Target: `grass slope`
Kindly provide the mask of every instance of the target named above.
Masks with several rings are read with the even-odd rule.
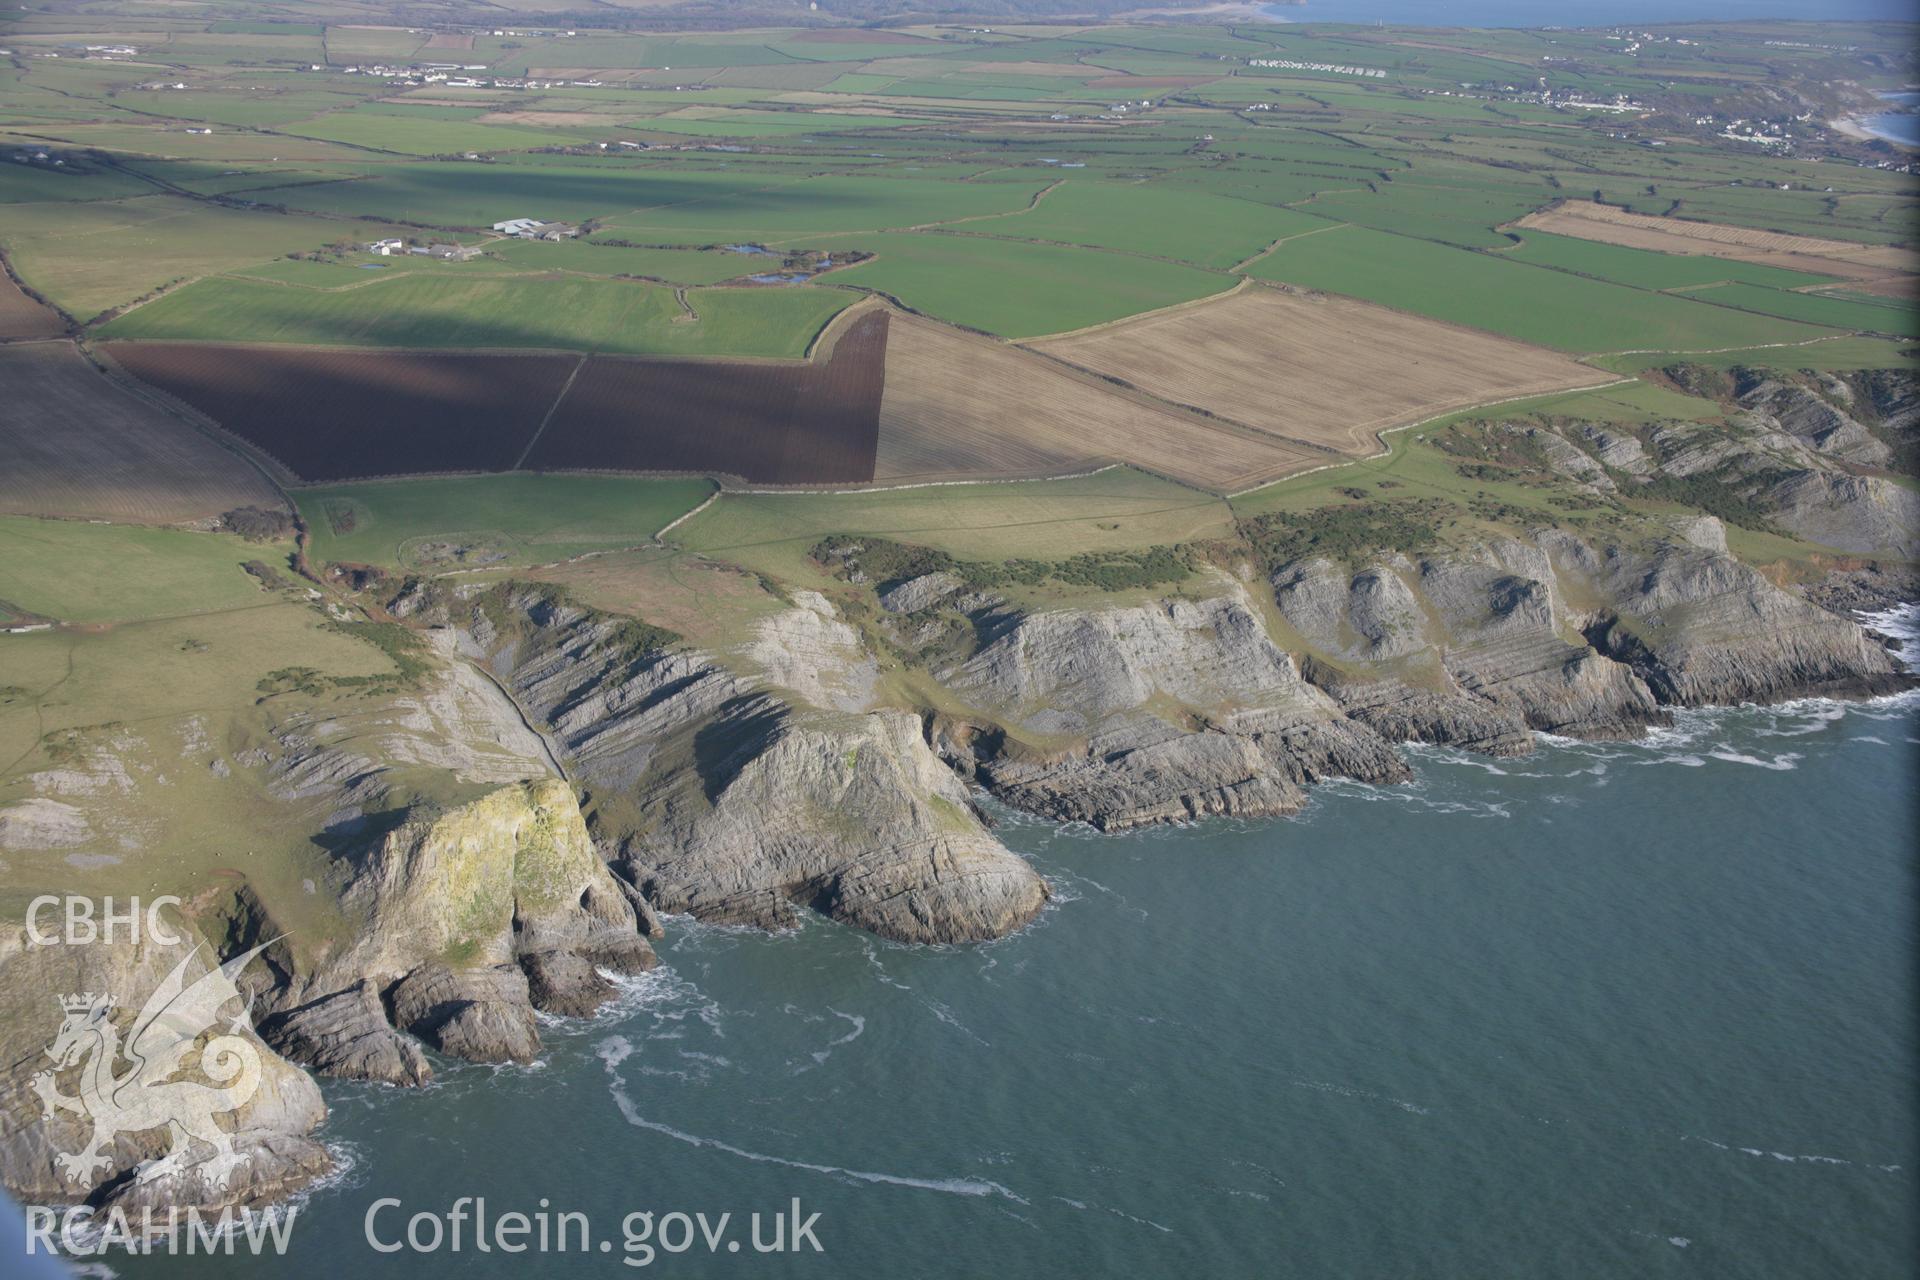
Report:
[[[296,491],[294,496],[311,532],[310,557],[317,562],[351,562],[412,569],[520,565],[556,561],[587,552],[641,544],[707,498],[714,488],[710,481],[512,474],[311,487]],[[456,543],[471,549],[464,557],[455,557],[430,543]]]
[[[570,276],[479,276],[408,273],[362,288],[325,292],[231,278],[205,280],[133,311],[103,327],[102,336],[115,339],[183,339],[323,345],[461,348],[523,348],[646,354],[801,356],[825,322],[851,301],[848,294],[807,287],[693,290],[687,297],[699,319],[687,320],[671,288],[638,282]]]

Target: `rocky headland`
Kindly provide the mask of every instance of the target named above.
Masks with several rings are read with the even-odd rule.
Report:
[[[1511,518],[1415,540],[1301,544],[1257,539],[1190,550],[1169,580],[1121,591],[1026,591],[957,562],[923,563],[854,538],[821,545],[822,590],[783,588],[781,607],[729,644],[698,648],[637,618],[592,609],[545,585],[454,578],[367,584],[361,607],[418,638],[417,673],[403,690],[331,701],[297,678],[263,689],[255,719],[220,733],[181,728],[178,766],[204,771],[311,846],[299,888],[255,872],[192,891],[184,946],[32,947],[22,932],[0,938],[0,1174],[13,1194],[34,1203],[234,1203],[277,1199],[325,1173],[329,1157],[314,1135],[326,1112],[310,1073],[397,1086],[424,1084],[445,1061],[530,1062],[541,1053],[541,1016],[588,1017],[655,961],[662,914],[780,931],[810,912],[903,943],[982,943],[1022,928],[1047,905],[1046,881],[999,840],[979,799],[1107,830],[1209,817],[1290,815],[1328,777],[1391,785],[1411,776],[1398,745],[1431,742],[1504,757],[1532,751],[1540,735],[1619,739],[1668,722],[1677,708],[1896,693],[1914,681],[1847,611],[1912,597],[1917,495],[1891,476],[1920,416],[1911,378],[1734,378],[1712,388],[1730,411],[1722,424],[1491,422],[1444,444],[1468,467],[1495,467],[1601,504],[1636,490],[1693,511],[1605,524]],[[78,1193],[58,1164],[82,1121],[47,1109],[34,1082],[61,1021],[56,993],[146,990],[190,953],[193,973],[257,947],[261,955],[241,974],[263,1086],[234,1117],[242,1171],[219,1187],[170,1169],[151,1177],[165,1133],[123,1136],[100,1179]],[[136,735],[118,728],[78,746],[0,813],[0,846],[11,852],[137,846],[155,782],[130,762]],[[1729,522],[1853,555],[1823,579],[1781,582],[1730,550]]]

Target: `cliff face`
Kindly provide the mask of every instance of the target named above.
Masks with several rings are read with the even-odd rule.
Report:
[[[1910,686],[1885,649],[1872,641],[1858,625],[1772,585],[1764,576],[1726,553],[1723,528],[1704,516],[1687,523],[1686,536],[1639,554],[1613,546],[1600,551],[1566,536],[1549,537],[1559,572],[1597,595],[1602,604],[1587,623],[1587,632],[1602,651],[1633,668],[1662,703],[1685,706],[1767,703],[1802,696],[1858,697],[1894,692]]]
[[[303,1065],[330,1075],[406,1085],[430,1079],[434,1053],[487,1062],[531,1060],[541,1049],[539,1015],[589,1015],[615,993],[614,977],[651,967],[658,909],[718,922],[789,928],[808,910],[904,942],[969,942],[999,937],[1031,921],[1047,901],[1046,883],[989,831],[969,784],[1030,813],[1112,829],[1210,816],[1291,814],[1328,777],[1392,784],[1410,775],[1394,744],[1431,741],[1499,755],[1530,751],[1538,733],[1618,738],[1666,721],[1673,707],[1892,692],[1914,683],[1856,623],[1787,592],[1731,554],[1717,518],[1654,519],[1616,500],[1645,485],[1840,546],[1896,555],[1916,548],[1914,493],[1873,471],[1900,459],[1920,418],[1920,387],[1893,375],[1862,382],[1752,381],[1731,424],[1505,424],[1485,429],[1494,462],[1610,518],[1567,525],[1615,532],[1586,538],[1551,526],[1476,536],[1467,520],[1418,538],[1449,550],[1302,555],[1261,574],[1201,568],[1178,589],[1075,607],[1019,607],[980,584],[1034,581],[953,561],[833,599],[806,590],[723,652],[677,647],[645,623],[567,604],[547,588],[406,589],[394,612],[433,627],[418,680],[371,697],[269,676],[239,713],[75,733],[0,811],[0,851],[60,874],[180,846],[180,817],[203,801],[272,829],[273,852],[241,869],[196,864],[194,917],[220,956],[270,944],[245,977],[259,1030],[241,1032],[263,1084],[238,1115],[241,1161],[227,1186],[182,1169],[132,1176],[165,1148],[165,1131],[136,1131],[115,1142],[97,1202],[213,1205],[283,1197],[326,1169],[310,1133],[325,1113]],[[150,991],[178,959],[141,946],[33,949],[0,940],[0,1178],[32,1202],[74,1200],[56,1161],[78,1121],[44,1115],[35,1079],[62,1015],[55,994]],[[1821,592],[1838,606],[1911,594],[1911,573]]]
[[[108,1017],[116,1037],[124,1042],[146,1000],[184,960],[187,984],[209,973],[208,949],[193,944],[161,945],[154,940],[29,945],[23,929],[0,939],[0,1137],[0,1182],[22,1203],[56,1205],[84,1201],[101,1207],[119,1206],[136,1216],[142,1207],[260,1204],[283,1198],[327,1172],[332,1164],[324,1148],[310,1136],[327,1114],[313,1081],[243,1026],[232,1032],[246,1046],[233,1051],[258,1063],[258,1087],[236,1110],[219,1112],[218,1124],[233,1134],[233,1165],[215,1181],[206,1148],[193,1148],[196,1163],[156,1164],[172,1147],[166,1124],[131,1129],[113,1136],[120,1123],[139,1124],[95,1100],[109,1140],[100,1150],[104,1163],[82,1183],[70,1181],[61,1161],[93,1149],[94,1110],[60,1109],[49,1115],[34,1077],[49,1071],[51,1088],[69,1098],[83,1094],[82,1077],[101,1055],[99,1051],[65,1066],[48,1055],[63,1027],[62,998],[91,992],[113,1002]],[[189,1055],[185,1081],[209,1080],[197,1051]],[[133,1084],[115,1100],[137,1104],[150,1092]],[[240,1002],[223,1005],[220,1029],[225,1031]],[[116,1078],[125,1079],[133,1068],[131,1061],[111,1064]]]
[[[970,656],[934,673],[961,706],[932,719],[933,742],[957,768],[1015,807],[1109,829],[1216,814],[1283,815],[1303,804],[1305,786],[1332,775],[1386,783],[1408,776],[1389,743],[1431,741],[1499,755],[1529,751],[1536,732],[1591,738],[1636,736],[1682,706],[1895,692],[1913,683],[1857,625],[1786,592],[1728,554],[1721,523],[1701,517],[1676,520],[1666,534],[1632,545],[1595,545],[1555,528],[1422,556],[1378,552],[1354,565],[1316,556],[1281,565],[1271,579],[1278,628],[1271,631],[1242,586],[1217,577],[1214,597],[1112,609],[1017,612],[992,597],[956,595],[945,582],[888,584],[881,597],[895,638],[953,634],[936,616],[943,609],[969,609],[974,632],[990,638]]]
[[[1303,680],[1292,658],[1275,646],[1250,600],[1237,588],[1203,602],[1178,599],[1134,608],[1028,614],[1019,618],[971,659],[937,675],[976,715],[944,720],[938,739],[945,753],[1008,803],[1056,818],[1086,821],[1106,829],[1211,815],[1263,816],[1296,812],[1304,802],[1303,785],[1333,775],[1383,782],[1406,777],[1405,766],[1376,736],[1354,726],[1325,694]]]
[[[1581,636],[1544,547],[1503,539],[1459,555],[1424,557],[1387,556],[1355,570],[1322,558],[1282,566],[1273,579],[1280,611],[1317,653],[1314,676],[1362,722],[1397,740],[1437,741],[1508,755],[1529,748],[1529,729],[1589,738],[1630,735],[1665,719],[1651,692],[1632,672],[1601,657]]]
[[[638,972],[656,964],[634,904],[597,854],[569,785],[550,779],[500,788],[471,803],[432,817],[412,817],[344,858],[349,875],[340,901],[353,926],[344,943],[277,996],[278,1010],[262,1024],[263,1035],[289,1056],[332,1074],[397,1083],[421,1083],[432,1072],[410,1035],[447,1054],[478,1061],[530,1061],[540,1050],[535,1012],[590,1013],[615,992],[601,971]]]
[[[619,866],[655,906],[712,921],[785,928],[803,906],[905,942],[970,941],[999,936],[1031,920],[1047,898],[1043,880],[986,831],[961,784],[934,758],[910,713],[866,709],[875,662],[823,599],[807,599],[762,629],[749,652],[780,657],[763,676],[741,675],[700,653],[633,649],[618,620],[522,594],[462,617],[462,644],[513,689],[516,700],[550,731]],[[792,659],[778,641],[787,632],[797,637]],[[802,702],[796,687],[825,705]]]
[[[1907,687],[1886,653],[1851,622],[1783,591],[1727,553],[1720,522],[1704,517],[1684,521],[1671,538],[1645,548],[1598,548],[1560,531],[1542,531],[1531,544],[1498,543],[1461,556],[1383,557],[1356,570],[1321,559],[1285,566],[1276,576],[1276,597],[1287,620],[1325,657],[1309,670],[1357,719],[1396,739],[1444,742],[1506,754],[1528,748],[1528,729],[1589,738],[1630,735],[1667,718],[1665,707],[1776,701],[1797,696],[1861,696]]]

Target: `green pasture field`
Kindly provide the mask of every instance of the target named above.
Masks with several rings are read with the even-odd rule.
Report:
[[[258,583],[240,565],[256,558],[283,567],[288,546],[249,544],[232,535],[8,516],[0,518],[0,600],[28,612],[73,623],[96,623],[216,612],[259,605],[266,600]]]
[[[992,560],[1034,556],[1042,547],[1048,556],[1065,557],[1082,552],[1133,549],[1229,535],[1233,527],[1225,501],[1127,468],[1114,468],[1089,476],[1065,480],[945,485],[845,494],[726,494],[670,533],[669,540],[685,548],[793,583],[816,583],[823,577],[807,557],[811,547],[831,533],[868,534],[937,547],[959,557]]]
[[[379,223],[338,221],[237,210],[181,197],[154,195],[116,201],[11,205],[0,223],[0,240],[21,277],[60,306],[83,319],[129,303],[172,282],[250,265],[287,252],[313,250],[346,236],[372,238],[392,233]]]
[[[235,11],[139,19],[137,63],[31,56],[73,45],[98,17],[20,14],[19,56],[0,68],[0,236],[27,281],[84,318],[168,288],[110,329],[131,336],[458,346],[505,343],[576,350],[798,353],[851,289],[880,289],[933,316],[1017,339],[1089,326],[1226,289],[1228,269],[1287,239],[1247,270],[1579,352],[1748,348],[1833,336],[1828,327],[1914,334],[1907,311],[1865,297],[1787,293],[1821,277],[1526,233],[1518,247],[1494,227],[1555,197],[1601,194],[1632,209],[1885,244],[1911,240],[1920,189],[1911,175],[1854,164],[1805,141],[1794,156],[1761,155],[1660,116],[1652,123],[1486,98],[1487,83],[1522,82],[1550,55],[1555,83],[1639,97],[1680,113],[1740,105],[1739,95],[1805,75],[1895,85],[1840,48],[1885,36],[1836,25],[1833,50],[1771,46],[1780,24],[1710,26],[1701,46],[1649,45],[1635,57],[1594,32],[1458,31],[1441,34],[1342,25],[909,27],[905,43],[850,26],[820,40],[787,31],[477,35],[473,50],[426,50],[426,32],[279,22]],[[376,269],[280,261],[286,254],[389,234],[473,240],[509,217],[602,222],[597,241],[490,243],[484,261],[456,266],[398,258]],[[493,72],[606,67],[605,84],[502,91],[397,86],[341,67],[414,59],[483,63]],[[729,242],[874,251],[878,258],[799,290],[701,292],[773,262],[710,251]],[[1249,67],[1267,56],[1383,68],[1384,80]],[[486,111],[507,108],[588,114],[549,125],[480,123]],[[17,146],[63,149],[80,175],[12,163]],[[617,275],[688,285],[699,320],[686,323],[672,293],[612,279]],[[151,193],[107,161],[230,203]],[[661,143],[647,151],[592,147],[621,137]],[[473,150],[489,161],[423,160]]]
[[[640,247],[636,245],[613,245],[591,240],[578,239],[559,242],[523,241],[495,241],[487,246],[487,252],[518,268],[562,271],[605,276],[627,275],[659,279],[687,285],[707,285],[777,268],[781,257],[690,247]]]
[[[785,239],[812,234],[908,228],[1021,210],[1045,184],[1037,179],[1029,185],[1006,183],[983,184],[857,175],[835,175],[737,187],[703,198],[692,198],[610,218],[607,225],[625,238],[709,242],[732,239]]]
[[[456,278],[484,275],[520,273],[508,264],[483,258],[464,262],[452,262],[410,254],[381,257],[354,250],[337,259],[331,257],[319,261],[286,259],[221,273],[229,277],[282,284],[305,289],[341,289],[367,286],[391,280],[404,273],[437,273]]]
[[[561,145],[579,140],[585,135],[578,129],[550,132],[515,126],[490,125],[426,118],[412,118],[377,112],[347,111],[280,126],[287,133],[404,155],[430,155],[522,150],[534,147]]]
[[[1766,230],[1874,244],[1911,241],[1914,204],[1911,194],[1884,203],[1834,199],[1817,190],[1780,191],[1775,183],[1688,187],[1680,183],[1659,183],[1659,194],[1649,196],[1640,180],[1611,178],[1603,181],[1583,181],[1581,175],[1565,175],[1573,191],[1599,187],[1610,201],[1640,213],[1732,224]]]
[[[1642,289],[1667,290],[1735,282],[1781,289],[1789,289],[1834,282],[1830,277],[1705,255],[1680,255],[1626,247],[1531,230],[1516,232],[1523,242],[1501,254],[1511,260],[1568,271]]]
[[[1302,204],[1300,208],[1319,217],[1469,247],[1501,247],[1509,241],[1492,228],[1534,210],[1549,201],[1554,193],[1544,185],[1476,190],[1424,183],[1418,166],[1413,174],[1379,185],[1376,193],[1328,189]]]
[[[863,130],[898,128],[907,125],[910,121],[877,113],[860,115],[799,112],[778,112],[717,109],[697,116],[666,115],[637,121],[633,127],[649,135],[675,135],[698,138],[795,138],[810,135],[826,135]]]
[[[576,158],[564,158],[565,164],[546,165],[521,161],[494,163],[401,163],[368,166],[365,177],[290,189],[279,197],[294,209],[386,217],[437,226],[485,228],[498,221],[521,216],[576,222],[697,201],[716,201],[781,180],[784,175],[678,168],[657,162],[633,163],[614,157],[594,166]]]
[[[1279,237],[1325,225],[1321,219],[1244,200],[1160,186],[1090,182],[1069,178],[1047,193],[1028,211],[964,224],[969,232],[1100,247],[1180,260],[1218,269],[1233,266],[1263,249]]]
[[[1688,296],[1712,303],[1839,328],[1900,337],[1920,337],[1920,315],[1909,301],[1895,298],[1872,298],[1858,294],[1852,298],[1831,297],[1812,293],[1789,292],[1752,284],[1726,284],[1692,291]]]
[[[410,59],[426,42],[429,36],[395,27],[381,28],[338,25],[327,27],[324,33],[328,54],[336,61],[354,59]]]
[[[310,531],[309,555],[316,563],[345,562],[421,571],[544,563],[649,541],[661,529],[705,500],[715,488],[711,481],[546,475],[518,473],[314,487],[296,490],[294,496]],[[448,548],[455,545],[468,549],[458,556]]]
[[[1010,338],[1031,338],[1083,328],[1224,291],[1234,285],[1234,278],[1179,264],[1085,248],[1034,244],[975,235],[930,232],[860,236],[820,242],[821,247],[859,248],[876,254],[874,259],[834,273],[827,279],[837,284],[875,289],[897,298],[910,307],[949,322]]]
[[[211,91],[192,89],[181,91],[136,91],[116,94],[112,102],[118,107],[146,114],[252,128],[289,126],[325,111],[354,107],[363,98],[359,95],[306,89],[261,93],[238,89]]]
[[[0,204],[75,202],[115,199],[152,192],[151,186],[135,177],[109,169],[71,170],[46,164],[15,163],[0,163]]]
[[[698,320],[686,320],[672,288],[646,283],[574,276],[455,276],[411,271],[363,288],[323,291],[225,277],[201,281],[126,314],[100,330],[109,339],[165,339],[377,347],[539,349],[633,354],[800,357],[830,318],[853,300],[851,294],[804,286],[699,289],[687,294]]]
[[[1252,275],[1343,294],[1544,345],[1581,353],[1640,350],[1687,351],[1801,341],[1827,334],[1809,325],[1744,313],[1508,261],[1502,257],[1357,227],[1349,227],[1287,242],[1248,269]]]
[[[51,125],[39,130],[52,144],[98,150],[131,156],[200,161],[232,165],[325,162],[378,161],[378,156],[327,141],[284,134],[251,132],[227,126],[215,126],[212,134],[191,134],[185,131],[194,125],[162,122],[135,123],[143,117],[121,116],[102,124],[83,123]]]

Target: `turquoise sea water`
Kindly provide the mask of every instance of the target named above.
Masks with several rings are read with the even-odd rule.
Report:
[[[1516,762],[1421,749],[1411,787],[1325,786],[1302,818],[1105,837],[1014,820],[1003,835],[1050,875],[1059,897],[1035,928],[986,948],[909,949],[821,923],[784,938],[673,923],[660,970],[597,1022],[549,1028],[550,1060],[534,1070],[453,1067],[424,1094],[329,1085],[333,1138],[354,1168],[306,1203],[288,1258],[267,1262],[112,1261],[130,1276],[621,1276],[620,1219],[632,1210],[749,1214],[803,1201],[824,1254],[657,1254],[650,1269],[695,1276],[994,1276],[1876,1277],[1909,1276],[1916,1242],[1914,788],[1919,725],[1910,707],[1809,705],[1695,714],[1643,744],[1557,744]],[[385,1257],[364,1244],[363,1216],[383,1196],[405,1204],[377,1221],[384,1239],[462,1195],[485,1196],[490,1212],[582,1209],[615,1251],[528,1260],[469,1252]]]

